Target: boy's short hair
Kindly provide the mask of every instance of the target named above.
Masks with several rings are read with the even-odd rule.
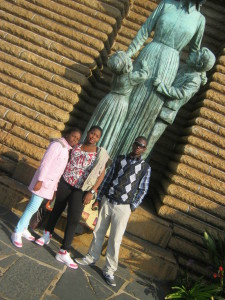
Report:
[[[201,50],[203,51],[204,55],[201,61],[202,63],[202,65],[201,66],[197,66],[197,68],[196,69],[201,72],[206,72],[210,70],[214,65],[216,60],[215,56],[208,48],[204,47]]]
[[[148,142],[148,141],[146,137],[142,136],[139,136],[135,138],[135,142],[137,139],[141,139],[145,141],[147,146]]]

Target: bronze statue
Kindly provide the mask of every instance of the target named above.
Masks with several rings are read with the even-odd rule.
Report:
[[[171,86],[176,76],[179,65],[179,59],[180,53],[185,46],[189,44],[189,53],[197,51],[200,47],[205,27],[205,19],[199,10],[199,4],[203,1],[173,0],[163,0],[148,18],[139,31],[127,50],[127,54],[131,57],[135,55],[150,35],[153,30],[155,30],[153,40],[143,48],[134,63],[134,70],[138,70],[142,60],[146,60],[150,71],[149,78],[143,83],[133,88],[132,92],[129,99],[130,103],[127,117],[124,125],[123,136],[121,139],[118,151],[122,153],[128,152],[129,146],[133,141],[135,136],[142,135],[149,140],[152,129],[165,100],[165,95],[157,92],[153,84],[155,77],[160,78],[161,81],[168,86]],[[146,155],[150,152],[148,148]]]
[[[111,157],[116,155],[115,151],[117,142],[120,138],[120,134],[124,124],[127,113],[129,101],[129,96],[134,86],[143,82],[149,77],[149,71],[146,62],[142,60],[141,67],[137,70],[133,72],[133,66],[131,58],[123,51],[119,51],[110,57],[107,64],[112,71],[113,72],[113,76],[110,93],[105,96],[101,101],[94,112],[92,117],[89,122],[83,135],[86,136],[86,133],[91,126],[96,124],[102,128],[103,132],[99,143],[102,147],[106,148]]]
[[[201,85],[205,85],[207,81],[206,73],[205,72],[210,70],[213,66],[215,62],[215,57],[213,53],[207,48],[204,47],[196,52],[192,52],[189,56],[185,65],[181,66],[178,71],[177,75],[174,82],[172,86],[168,86],[159,79],[156,79],[153,84],[156,88],[157,92],[166,96],[165,101],[157,118],[153,128],[149,136],[149,154],[157,141],[163,133],[168,125],[173,123],[176,116],[180,108],[190,100],[198,91]]]

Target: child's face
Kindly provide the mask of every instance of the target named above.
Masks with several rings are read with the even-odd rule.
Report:
[[[204,49],[201,49],[195,52],[192,52],[189,56],[189,60],[191,63],[193,65],[197,67],[197,66],[201,66],[205,57],[206,54]]]
[[[205,58],[206,54],[205,50],[203,49],[199,49],[201,50],[198,50],[196,54],[197,54],[196,65],[198,65],[202,64]]]
[[[89,144],[95,144],[100,140],[101,136],[101,131],[96,128],[94,129],[93,129],[89,131],[88,131],[86,139]]]
[[[74,131],[72,132],[71,133],[67,135],[66,139],[68,143],[71,147],[73,147],[78,144],[81,138],[81,136],[80,132]]]

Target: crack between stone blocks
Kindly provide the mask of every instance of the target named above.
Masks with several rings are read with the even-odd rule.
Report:
[[[0,277],[4,276],[5,273],[9,270],[10,270],[11,267],[14,266],[17,261],[20,257],[21,257],[23,256],[18,254],[20,253],[15,252],[17,253],[12,254],[8,256],[6,256],[6,258],[12,256],[12,255],[16,255],[18,258],[13,262],[12,263],[9,267],[8,265],[8,268],[4,269],[5,268],[0,268],[0,273],[1,271],[0,276]],[[3,243],[2,240],[1,242]]]
[[[58,273],[50,283],[41,297],[40,300],[43,300],[45,296],[49,295],[53,295],[57,298],[55,299],[59,299],[56,295],[52,294],[52,293],[56,286],[59,281],[65,272],[67,268],[65,265],[63,268],[63,270],[58,270]]]
[[[2,243],[11,249],[15,251],[15,254],[21,257],[23,256],[28,258],[36,262],[40,265],[44,266],[45,267],[49,267],[47,268],[52,269],[60,272],[61,270],[50,265],[34,258],[33,258],[26,254],[19,252],[17,252],[11,245],[4,243],[6,242],[1,241]]]
[[[82,269],[82,271],[83,271],[86,278],[90,287],[94,294],[96,294],[96,293],[93,286],[92,286],[91,282],[89,278],[89,273],[88,273]]]
[[[124,293],[128,295],[134,299],[140,300],[141,299],[137,298],[134,296],[130,294],[125,291],[124,290],[128,284],[132,282],[134,280],[132,277],[129,281],[125,281],[118,291],[109,297],[104,300],[109,300],[115,298],[113,297],[118,296],[123,293]]]
[[[3,300],[8,300],[10,299],[3,297],[0,293],[0,299]]]
[[[134,298],[132,299],[140,300],[140,298],[138,298],[124,291],[119,290],[119,291],[108,298],[104,299],[107,300],[114,299],[115,296],[118,296],[122,294],[122,293],[128,295],[128,296]]]

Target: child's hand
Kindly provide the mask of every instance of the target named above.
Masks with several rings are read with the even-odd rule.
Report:
[[[35,191],[39,191],[41,189],[42,185],[42,181],[37,181],[37,182],[34,187],[33,190]]]
[[[157,77],[157,78],[154,79],[153,85],[156,87],[161,83],[161,79]]]
[[[148,65],[146,60],[142,60],[141,63],[142,68],[148,67],[146,66]]]

